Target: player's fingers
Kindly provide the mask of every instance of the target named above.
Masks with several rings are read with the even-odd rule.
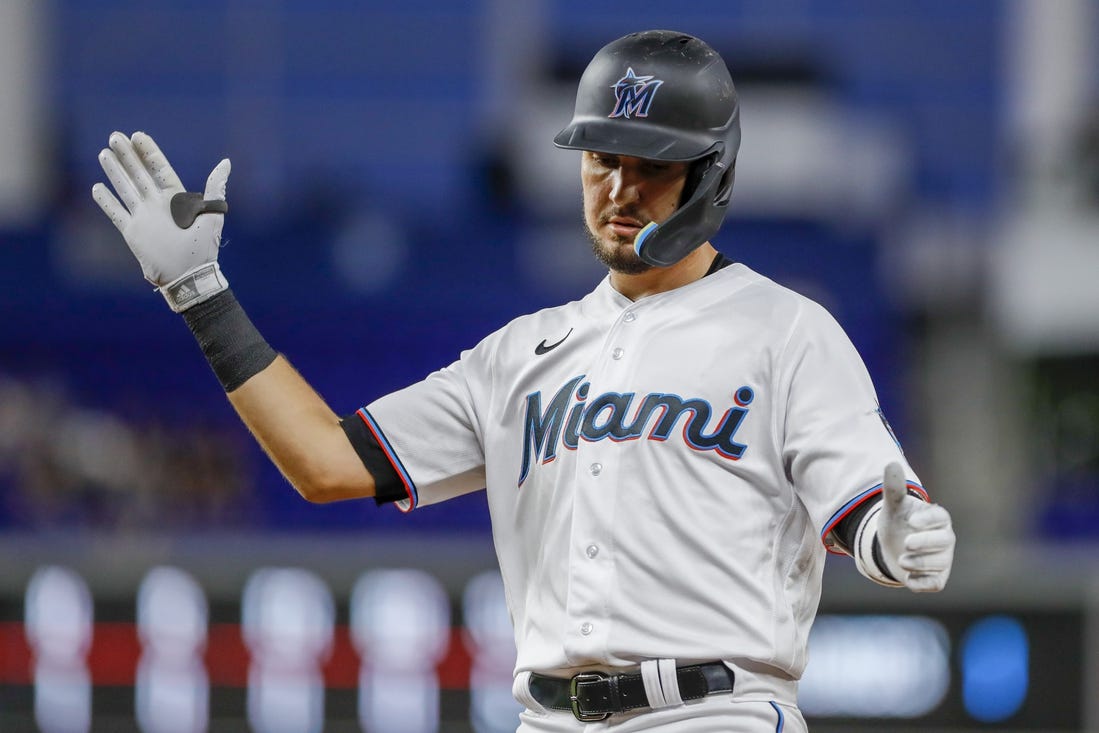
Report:
[[[153,138],[147,134],[139,131],[134,133],[131,139],[134,148],[155,182],[162,190],[179,191],[185,190],[182,182]]]
[[[129,175],[132,181],[138,196],[143,199],[155,192],[156,185],[149,172],[145,167],[134,147],[132,141],[125,134],[116,131],[109,137],[109,147],[116,155],[122,166]]]
[[[102,149],[99,155],[99,162],[122,202],[127,208],[132,213],[140,203],[140,198],[133,182],[129,174],[124,168],[114,151],[109,149]]]
[[[944,550],[954,545],[956,536],[951,528],[940,528],[911,534],[905,539],[904,548],[906,552],[915,553],[929,553]]]
[[[130,214],[108,189],[103,183],[96,183],[92,189],[92,197],[120,232],[124,231],[130,220]]]
[[[945,586],[948,579],[948,574],[943,572],[933,572],[935,573],[915,574],[910,574],[905,583],[908,588],[914,592],[940,592]]]
[[[890,516],[897,516],[900,512],[901,506],[907,493],[907,486],[904,471],[899,462],[892,462],[885,468],[883,486],[884,511]]]
[[[909,573],[920,574],[945,571],[952,566],[952,553],[945,551],[940,551],[928,554],[918,554],[906,553],[900,556],[897,563],[902,569]]]
[[[204,200],[208,201],[217,200],[225,201],[226,193],[227,180],[231,171],[231,161],[227,158],[220,161],[208,177],[204,194]]]
[[[916,510],[911,512],[908,521],[914,532],[943,528],[951,526],[951,518],[949,512],[942,506],[935,504],[926,504],[921,502]]]

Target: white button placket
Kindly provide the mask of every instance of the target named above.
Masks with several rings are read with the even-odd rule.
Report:
[[[571,659],[598,659],[606,657],[610,626],[608,614],[613,605],[614,575],[613,530],[615,526],[618,484],[616,471],[618,456],[615,445],[609,440],[587,441],[581,435],[577,446],[574,500],[569,553],[569,579],[564,650]],[[627,326],[638,319],[632,310],[625,312],[607,335],[601,356],[587,375],[589,386],[587,403],[607,390],[620,390],[627,381],[629,365],[627,342],[632,330]]]
[[[609,627],[606,617],[607,591],[612,582],[610,555],[599,551],[606,542],[613,522],[614,484],[609,479],[612,472],[605,461],[600,443],[591,443],[580,439],[577,450],[571,544],[568,549],[570,578],[567,605],[566,653],[572,658],[599,658],[604,655]]]

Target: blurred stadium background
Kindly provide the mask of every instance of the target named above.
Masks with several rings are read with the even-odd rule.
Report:
[[[600,276],[581,233],[576,158],[549,143],[570,115],[575,80],[595,49],[629,30],[666,26],[701,35],[724,54],[742,95],[744,136],[731,219],[715,243],[732,257],[827,304],[864,355],[889,418],[933,496],[953,511],[959,536],[957,565],[948,591],[928,598],[872,587],[845,562],[831,561],[801,701],[815,731],[1099,731],[1099,6],[1089,0],[780,0],[609,3],[598,0],[191,0],[6,0],[0,4],[0,711],[0,731],[191,733],[202,731],[512,731],[517,718],[509,689],[513,650],[482,496],[469,497],[404,517],[364,502],[312,507],[296,497],[239,426],[183,324],[159,300],[88,192],[101,175],[95,157],[112,130],[151,132],[192,191],[222,156],[234,160],[222,264],[239,296],[266,335],[343,414],[425,375],[516,315],[584,294]]]

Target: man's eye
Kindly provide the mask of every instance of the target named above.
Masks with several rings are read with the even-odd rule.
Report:
[[[618,162],[617,158],[615,156],[601,155],[596,155],[595,159],[598,164],[605,167],[612,168],[617,166]]]

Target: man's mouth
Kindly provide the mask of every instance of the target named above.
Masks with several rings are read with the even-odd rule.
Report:
[[[634,238],[644,225],[644,223],[634,217],[614,216],[608,219],[607,225],[616,235],[629,238]]]

